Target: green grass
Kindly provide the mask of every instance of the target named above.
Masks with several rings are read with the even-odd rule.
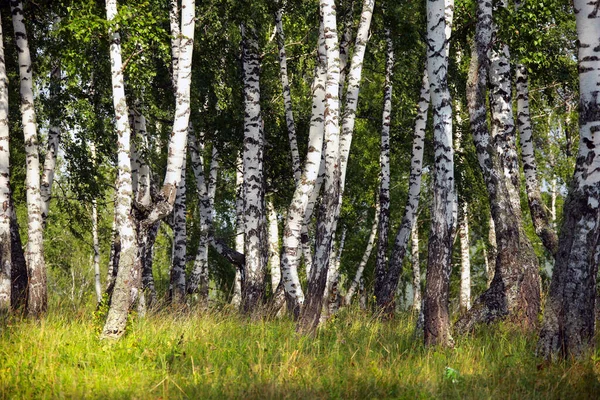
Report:
[[[250,322],[226,313],[195,315],[164,312],[132,323],[127,335],[119,342],[113,343],[97,340],[98,323],[89,312],[51,313],[42,321],[10,319],[0,323],[0,398],[101,398],[105,399],[188,398],[307,398],[396,398],[551,399],[598,398],[600,394],[600,359],[597,355],[584,362],[565,362],[538,368],[541,360],[534,358],[535,337],[502,325],[483,328],[474,335],[456,338],[456,347],[452,350],[425,349],[413,336],[413,321],[407,316],[382,324],[357,310],[343,312],[312,338],[295,334],[293,322],[285,320]]]

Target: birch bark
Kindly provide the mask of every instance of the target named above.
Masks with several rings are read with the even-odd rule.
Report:
[[[244,104],[244,141],[243,152],[244,174],[244,214],[245,236],[245,278],[242,283],[242,311],[247,314],[255,313],[263,298],[264,292],[264,280],[266,265],[266,240],[264,182],[263,171],[264,137],[261,114],[260,101],[260,88],[259,84],[260,64],[258,52],[258,43],[255,31],[242,25],[243,50],[242,61],[243,66]]]
[[[431,228],[428,249],[428,260],[425,295],[424,322],[424,340],[426,345],[454,346],[450,332],[450,325],[448,305],[451,264],[452,243],[456,220],[456,202],[454,184],[454,153],[452,137],[452,113],[450,93],[448,87],[448,55],[452,17],[445,14],[452,14],[454,5],[452,0],[428,0],[427,6],[428,50],[428,73],[431,86],[431,101],[433,109],[434,141],[435,162],[434,169],[434,183]]]
[[[599,161],[600,137],[597,133],[600,129],[600,1],[574,0],[578,40],[579,87],[580,96],[579,103],[579,131],[580,135],[579,150],[572,185],[566,201],[558,251],[538,345],[538,354],[549,359],[558,355],[564,357],[572,356],[581,357],[594,346],[595,320],[596,285],[599,251],[600,231],[598,227],[598,215],[600,200],[600,182]]]
[[[176,197],[173,210],[173,256],[170,274],[169,299],[172,304],[181,305],[185,303],[186,285],[186,267],[187,245],[186,208],[186,181],[185,174],[186,164],[184,158],[181,174],[181,178],[178,185]]]
[[[517,123],[520,135],[521,153],[525,178],[525,183],[529,206],[534,227],[537,234],[548,251],[555,257],[558,249],[558,236],[552,227],[541,197],[539,182],[537,176],[537,164],[535,159],[529,101],[528,74],[525,65],[519,64],[516,70],[517,108],[518,115],[517,119]]]
[[[468,209],[466,201],[462,206],[462,216],[459,228],[461,256],[461,269],[460,292],[460,308],[463,312],[468,310],[471,306],[471,275],[470,270],[471,266],[470,261],[469,227]]]
[[[241,156],[238,156],[236,163],[236,227],[235,250],[243,254],[244,250],[244,233],[243,210],[244,205],[243,174],[243,162]],[[241,304],[242,275],[239,269],[236,269],[236,271],[234,279],[233,292],[231,303],[234,307],[239,308]]]
[[[98,232],[98,210],[96,198],[92,198],[92,231],[93,253],[94,280],[97,303],[99,305],[102,301],[102,290],[100,274],[100,246]],[[95,168],[97,164],[96,157],[96,147],[93,141],[90,144],[90,149],[93,165]]]
[[[204,140],[198,141],[194,134],[190,131],[188,143],[189,146],[192,166],[196,180],[196,185],[198,192],[199,200],[200,228],[200,236],[193,268],[189,278],[187,291],[190,295],[198,291],[200,298],[200,302],[203,307],[208,307],[209,282],[208,245],[213,242],[213,225],[214,199],[218,169],[218,152],[213,144],[212,156],[208,178],[204,175]],[[243,241],[240,249],[243,251]]]
[[[340,149],[339,104],[339,48],[335,5],[333,0],[320,0],[326,46],[327,66],[327,77],[325,95],[325,142],[324,147],[326,172],[317,231],[315,254],[308,287],[306,300],[299,319],[297,329],[303,332],[314,332],[319,322],[322,305],[333,236],[336,224],[341,184]]]
[[[506,112],[510,107],[504,87],[507,77],[495,77],[496,89],[492,90],[492,97],[497,96],[491,103],[496,114],[493,118],[492,127],[495,137],[490,137],[487,125],[487,111],[485,98],[488,70],[488,59],[487,54],[492,38],[493,25],[491,3],[482,0],[478,2],[476,38],[472,53],[472,57],[467,88],[471,125],[479,162],[489,194],[491,210],[496,235],[497,249],[494,277],[489,287],[473,304],[472,308],[457,321],[456,328],[460,331],[470,330],[477,323],[492,321],[509,316],[527,329],[535,326],[540,304],[538,266],[536,257],[523,229],[518,190],[514,185],[515,172],[511,166],[515,162],[510,149],[515,145],[507,143],[514,139],[514,134],[508,131],[515,128],[510,124],[511,116],[498,115]],[[506,65],[497,65],[496,72],[507,71]]]
[[[413,276],[412,275],[413,300],[412,307],[413,313],[418,315],[421,314],[421,305],[422,301],[421,288],[421,274],[420,270],[419,247],[418,222],[415,219],[411,231],[411,260]]]
[[[32,65],[26,29],[24,21],[23,6],[21,0],[13,0],[10,2],[18,56],[20,83],[21,105],[22,122],[25,144],[26,161],[27,165],[26,172],[26,184],[28,219],[28,239],[26,256],[29,280],[28,287],[27,310],[31,315],[38,316],[46,312],[47,306],[47,287],[45,262],[43,252],[43,226],[39,155],[37,135],[37,124],[34,103]]]
[[[120,35],[116,27],[110,29],[109,33],[111,40],[110,49],[112,86],[118,143],[117,156],[118,175],[117,184],[117,197],[115,207],[116,224],[118,228],[120,243],[120,252],[118,268],[111,304],[101,336],[103,338],[118,338],[124,333],[127,321],[128,312],[135,298],[137,285],[135,283],[137,277],[133,276],[136,270],[136,263],[139,262],[137,251],[137,236],[132,215],[132,200],[133,190],[131,172],[130,148],[131,128],[128,122],[129,113],[125,96],[120,39]],[[117,14],[117,0],[106,0],[107,21],[112,21]]]
[[[51,192],[53,183],[60,138],[60,125],[56,118],[51,118],[51,125],[48,130],[47,149],[41,179],[41,198],[42,216],[44,224],[49,213],[49,208],[51,197]],[[57,65],[53,67],[50,78],[50,98],[56,97],[60,88],[61,74],[60,66]]]
[[[388,233],[389,229],[390,207],[390,126],[392,103],[392,86],[394,59],[393,44],[391,37],[390,30],[386,27],[385,34],[387,47],[386,58],[386,74],[384,88],[384,101],[382,123],[380,155],[380,187],[379,196],[380,214],[378,232],[377,254],[375,270],[377,276],[383,276],[387,268]],[[382,281],[380,278],[377,282],[376,294],[379,294]]]
[[[326,73],[325,38],[321,23],[315,71],[315,76],[312,87],[312,111],[308,149],[301,178],[296,187],[287,215],[283,233],[283,245],[281,263],[282,282],[285,290],[288,307],[293,316],[297,317],[304,302],[304,296],[298,274],[298,269],[301,245],[308,247],[308,233],[306,239],[301,242],[303,229],[307,229],[310,219],[308,207],[312,196],[318,193],[316,186],[321,163],[324,134],[325,88]],[[310,259],[305,258],[305,262]]]

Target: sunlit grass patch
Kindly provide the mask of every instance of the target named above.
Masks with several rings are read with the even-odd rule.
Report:
[[[257,322],[251,322],[234,314],[216,313],[178,313],[163,311],[133,322],[124,338],[117,342],[99,341],[91,309],[84,312],[66,315],[51,313],[41,321],[17,318],[4,320],[0,337],[0,398],[326,398],[594,398],[599,392],[600,356],[581,362],[565,362],[544,366],[534,355],[536,337],[502,324],[481,328],[476,333],[456,338],[455,349],[426,349],[414,335],[414,319],[407,315],[384,323],[358,310],[345,311],[327,323],[314,337],[296,334],[294,323],[286,319]]]

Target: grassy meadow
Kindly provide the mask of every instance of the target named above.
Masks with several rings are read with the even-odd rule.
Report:
[[[543,365],[534,355],[535,337],[503,325],[484,327],[472,335],[457,338],[454,350],[426,349],[414,336],[414,319],[408,315],[383,323],[358,310],[344,310],[313,337],[295,334],[294,325],[290,320],[251,322],[226,311],[211,313],[182,313],[166,310],[132,321],[124,338],[116,343],[98,340],[101,320],[90,310],[83,309],[78,311],[55,311],[40,321],[10,317],[0,322],[0,399],[24,398],[180,399],[221,398],[263,399],[299,398],[308,399],[348,398],[367,399],[383,398],[488,399],[567,399],[600,397],[600,354],[596,353],[585,361]]]

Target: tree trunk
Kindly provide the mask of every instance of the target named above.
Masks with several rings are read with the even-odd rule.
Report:
[[[28,272],[18,224],[11,193],[9,205],[10,209],[10,226],[11,248],[11,277],[12,281],[11,296],[11,308],[14,310],[24,310],[26,307],[27,299],[28,277]]]
[[[537,176],[537,164],[535,159],[531,121],[529,105],[528,76],[525,65],[519,64],[516,70],[517,106],[517,110],[518,114],[517,123],[519,129],[521,146],[521,154],[525,176],[525,183],[529,206],[533,223],[536,233],[540,238],[545,247],[554,258],[558,249],[558,236],[552,227],[542,201],[539,184]]]
[[[288,210],[283,233],[283,246],[281,262],[281,273],[289,311],[297,318],[304,300],[304,296],[298,274],[298,270],[301,246],[308,247],[308,231],[306,230],[306,239],[302,237],[303,227],[305,230],[310,220],[308,207],[312,196],[318,194],[319,189],[315,187],[317,182],[321,163],[323,145],[324,125],[326,67],[325,54],[325,39],[321,23],[315,71],[315,76],[312,87],[312,111],[308,149],[301,178],[298,183]],[[305,261],[312,261],[305,257]]]
[[[238,252],[243,253],[245,240],[244,239],[243,205],[244,205],[243,172],[243,163],[242,158],[238,156],[236,163],[236,226],[235,249]],[[242,275],[239,269],[236,269],[236,271],[234,279],[233,292],[231,303],[234,307],[239,308],[241,304]]]
[[[186,165],[185,159],[182,168],[181,179],[178,186],[176,198],[173,210],[173,256],[170,274],[169,299],[172,305],[181,305],[185,303],[186,285],[187,234],[186,219],[186,188],[185,169]]]
[[[323,193],[317,231],[315,251],[307,292],[306,300],[299,319],[297,329],[302,332],[314,332],[319,323],[328,269],[333,235],[335,230],[340,192],[340,176],[341,172],[339,110],[339,52],[335,5],[333,0],[320,0],[326,46],[327,66],[327,77],[325,95],[325,143],[324,148],[326,173],[323,188]]]
[[[380,211],[379,204],[377,202],[376,207],[375,215],[369,238],[367,244],[367,246],[356,272],[355,276],[346,294],[345,299],[345,304],[350,305],[353,297],[356,291],[359,286],[363,276],[364,269],[369,259],[371,253],[374,246],[378,228],[379,224],[379,215]]]
[[[509,316],[527,329],[535,326],[540,303],[538,267],[537,258],[523,228],[518,191],[514,184],[519,172],[513,170],[514,158],[512,153],[514,134],[509,130],[514,128],[510,122],[512,117],[503,114],[510,112],[510,92],[510,86],[505,87],[510,80],[507,76],[494,78],[491,103],[494,110],[493,124],[494,138],[490,138],[487,126],[487,112],[485,98],[488,68],[487,52],[491,42],[493,26],[491,4],[482,0],[478,3],[476,37],[475,44],[472,50],[472,58],[467,88],[471,125],[479,162],[487,186],[497,242],[497,254],[494,277],[488,290],[481,295],[473,304],[472,308],[456,324],[456,328],[460,331],[470,330],[475,324],[483,322],[487,323]],[[495,73],[510,72],[502,62],[498,61],[495,65]],[[503,53],[508,54],[506,47]]]
[[[182,0],[181,7],[181,26],[179,38],[179,51],[177,55],[177,66],[173,73],[177,75],[176,88],[176,96],[175,115],[172,132],[169,140],[167,166],[162,188],[158,196],[158,200],[150,209],[146,218],[142,224],[146,229],[171,213],[175,202],[177,190],[182,174],[182,168],[185,160],[188,130],[191,111],[190,104],[190,94],[192,71],[192,61],[195,25],[195,0]]]
[[[98,210],[96,198],[92,198],[92,233],[93,255],[94,282],[97,304],[98,306],[102,301],[102,290],[100,272],[100,246],[98,234]],[[90,145],[92,161],[94,167],[97,167],[96,156],[96,148],[93,142]]]
[[[269,253],[269,261],[268,261],[271,278],[271,285],[273,296],[282,296],[278,303],[283,304],[285,294],[284,291],[276,291],[281,281],[281,270],[280,268],[281,264],[279,246],[279,236],[278,217],[277,212],[274,207],[273,203],[270,199],[267,204],[268,218],[268,231]]]
[[[244,213],[245,235],[245,278],[242,283],[242,311],[247,314],[256,313],[264,295],[264,280],[266,265],[265,245],[266,240],[264,184],[263,168],[264,140],[260,104],[260,89],[259,85],[260,65],[258,50],[258,43],[255,31],[242,25],[243,51],[242,61],[243,65],[244,105],[244,142],[243,151],[244,173]]]
[[[600,24],[599,1],[574,0],[574,4],[579,44],[578,49],[580,108],[579,128],[580,136],[579,151],[572,184],[564,208],[563,224],[559,241],[559,246],[538,346],[538,355],[548,358],[558,355],[565,357],[572,356],[583,357],[594,345],[596,289],[596,278],[598,265],[600,232],[598,228],[598,216],[600,200],[600,174],[598,170],[598,149],[600,145],[600,137],[597,133],[600,126],[600,104],[598,100],[598,89],[600,85]]]
[[[460,308],[463,313],[471,307],[471,275],[470,271],[471,267],[470,258],[469,227],[468,208],[467,203],[463,203],[462,212],[459,229],[461,254],[461,268],[460,291]]]
[[[394,59],[393,46],[393,42],[391,38],[390,30],[386,27],[385,34],[387,46],[386,59],[386,75],[384,87],[384,96],[383,117],[381,137],[380,160],[380,185],[379,196],[380,214],[378,232],[377,254],[375,270],[378,277],[376,288],[376,294],[380,293],[383,282],[381,278],[385,275],[387,267],[388,235],[389,227],[390,209],[390,139],[389,135],[392,103],[392,86]]]
[[[328,318],[336,313],[339,308],[339,294],[338,289],[339,285],[341,258],[345,244],[346,230],[344,229],[342,236],[337,249],[334,249],[331,254],[330,265],[328,272],[326,286],[324,292],[324,302],[321,314],[321,322],[325,322]]]
[[[39,316],[47,310],[47,283],[45,262],[43,252],[43,228],[39,152],[38,147],[36,117],[34,105],[32,65],[24,19],[23,6],[20,0],[14,0],[10,3],[17,50],[19,67],[22,121],[25,144],[26,162],[26,183],[28,218],[28,239],[26,256],[29,280],[28,287],[27,310],[30,315]]]
[[[431,216],[432,220],[428,248],[428,260],[425,295],[424,322],[424,340],[426,345],[453,346],[453,340],[450,334],[450,322],[448,306],[453,235],[456,221],[456,202],[454,184],[454,153],[452,137],[452,107],[448,85],[448,56],[453,7],[453,1],[436,0],[427,2],[428,17],[427,21],[428,33],[428,72],[431,85],[431,100],[433,111],[434,141],[435,164],[433,170],[434,186]]]
[[[11,277],[12,262],[11,255],[11,238],[10,175],[9,129],[8,110],[9,112],[8,83],[4,54],[3,35],[0,16],[0,206],[0,315],[10,311],[11,305],[12,278]]]
[[[413,300],[412,307],[413,313],[418,315],[422,313],[421,305],[422,301],[421,288],[421,274],[420,270],[419,247],[418,224],[416,219],[411,230],[411,260],[413,276],[412,282],[413,294]]]
[[[48,216],[51,197],[51,192],[53,183],[57,157],[59,149],[60,133],[60,124],[57,119],[56,115],[51,115],[51,124],[48,130],[47,149],[41,179],[41,200],[42,216],[44,224]],[[61,82],[61,70],[59,65],[54,65],[50,77],[50,95],[51,99],[56,98],[60,90]]]
[[[292,166],[294,173],[294,178],[297,184],[300,179],[302,172],[296,134],[296,129],[294,120],[292,102],[287,69],[287,60],[285,48],[285,37],[283,29],[282,16],[283,12],[280,8],[275,14],[277,36],[277,40],[279,51],[280,73],[280,77],[283,90],[283,95],[285,111],[285,115],[289,138],[292,162]]]
[[[421,187],[425,133],[427,122],[427,117],[430,100],[430,85],[426,67],[423,76],[414,131],[414,135],[412,147],[411,167],[409,181],[408,197],[402,221],[394,242],[390,259],[388,270],[376,269],[375,276],[375,293],[378,307],[387,314],[393,313],[395,296],[402,268],[402,264],[406,253],[409,235],[415,222],[418,209]]]
[[[132,196],[133,190],[131,172],[130,147],[131,128],[128,122],[129,113],[125,96],[120,40],[120,34],[112,29],[109,33],[111,38],[110,50],[112,79],[113,101],[115,112],[117,136],[118,140],[117,155],[118,176],[117,183],[117,196],[115,208],[116,223],[120,240],[120,254],[117,274],[108,315],[101,337],[118,339],[124,332],[127,322],[128,313],[135,297],[137,287],[135,283],[137,279],[135,275],[137,263],[139,262],[138,253],[136,228],[132,215]],[[116,0],[106,0],[107,21],[112,21],[117,14],[117,5]]]

